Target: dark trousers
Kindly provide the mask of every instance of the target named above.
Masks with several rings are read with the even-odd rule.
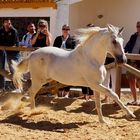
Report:
[[[5,69],[5,51],[0,51],[0,69]],[[0,89],[4,89],[5,87],[5,79],[1,74],[0,76]]]
[[[92,90],[88,87],[81,87],[82,89],[82,93],[84,94],[93,95],[93,90]]]
[[[66,87],[59,89],[61,90],[65,90],[63,91],[69,92],[69,91],[72,86],[66,86]]]

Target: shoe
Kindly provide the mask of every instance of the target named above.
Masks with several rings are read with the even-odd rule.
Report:
[[[140,106],[140,103],[136,101],[132,101],[134,102],[128,102],[127,105]]]
[[[93,101],[90,97],[88,100],[89,101]]]
[[[68,98],[69,98],[69,95],[67,94],[63,97]]]
[[[16,89],[10,92],[14,93],[21,93],[23,92],[19,89]]]

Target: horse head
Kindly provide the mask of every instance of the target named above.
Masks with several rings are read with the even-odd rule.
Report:
[[[108,52],[115,58],[117,64],[122,64],[127,62],[127,60],[126,56],[124,52],[123,45],[123,39],[122,37],[123,27],[121,28],[119,28],[109,24],[108,27],[109,34],[110,38],[110,44],[108,48]]]

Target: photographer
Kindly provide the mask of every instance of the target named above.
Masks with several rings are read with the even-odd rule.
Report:
[[[46,20],[40,19],[38,23],[38,27],[36,28],[38,28],[36,33],[34,34],[33,35],[31,41],[32,46],[35,47],[45,47],[50,45],[52,40],[52,36],[50,32],[48,30],[48,22]]]
[[[18,48],[19,44],[19,38],[17,30],[13,27],[11,20],[12,19],[5,17],[7,18],[3,18],[2,27],[0,29],[0,46],[6,46],[4,47],[13,46],[17,46]],[[5,60],[7,59],[8,66],[11,73],[13,74],[14,72],[12,65],[12,61],[14,60],[14,61],[18,62],[20,57],[19,51],[0,51],[0,67],[1,69],[5,69]],[[0,92],[3,92],[5,89],[5,79],[1,74],[0,76]],[[21,92],[18,90],[17,88],[17,92]]]

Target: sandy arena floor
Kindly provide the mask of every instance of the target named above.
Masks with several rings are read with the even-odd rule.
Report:
[[[125,115],[125,113],[120,110],[119,107],[115,107],[110,99],[110,104],[103,104],[103,114],[105,118],[109,125],[103,124],[98,123],[98,117],[95,109],[95,105],[94,101],[86,102],[82,99],[66,99],[58,98],[56,99],[52,97],[46,97],[45,95],[41,95],[37,96],[36,101],[37,108],[32,111],[30,110],[29,103],[25,102],[21,102],[21,95],[17,94],[8,94],[4,95],[0,95],[0,140],[64,140],[62,139],[69,140],[140,140],[140,106],[129,106],[130,109],[134,111],[134,114],[138,117],[135,119],[128,120]],[[125,104],[131,98],[129,94],[122,94],[122,99]]]

